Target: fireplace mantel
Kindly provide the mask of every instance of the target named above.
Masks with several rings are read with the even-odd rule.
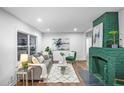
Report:
[[[124,48],[102,48],[92,47],[91,49],[90,47],[89,54],[89,71],[100,80],[106,85],[114,85],[115,83],[115,79],[124,79]]]

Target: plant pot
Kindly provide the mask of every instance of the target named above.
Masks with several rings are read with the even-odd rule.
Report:
[[[22,67],[23,71],[27,72],[28,70],[28,68],[23,68]]]
[[[113,44],[112,47],[113,48],[118,48],[118,45],[117,44]]]

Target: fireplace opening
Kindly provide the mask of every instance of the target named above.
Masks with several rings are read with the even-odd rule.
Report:
[[[104,79],[107,72],[107,61],[99,57],[93,57],[92,68],[92,72],[97,78],[105,82],[107,82],[103,80],[106,80]]]

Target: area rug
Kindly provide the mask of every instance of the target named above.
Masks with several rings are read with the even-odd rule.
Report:
[[[64,74],[61,74],[61,67],[59,67],[59,64],[53,64],[49,74],[48,77],[44,82],[51,83],[59,83],[57,82],[61,83],[59,82],[66,83],[79,83],[80,82],[78,78],[72,65],[73,64],[68,64],[67,66]]]

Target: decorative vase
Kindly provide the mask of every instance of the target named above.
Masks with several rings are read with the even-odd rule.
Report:
[[[112,44],[112,48],[118,48],[118,45],[116,44]]]
[[[67,64],[65,56],[63,56],[63,64]]]

